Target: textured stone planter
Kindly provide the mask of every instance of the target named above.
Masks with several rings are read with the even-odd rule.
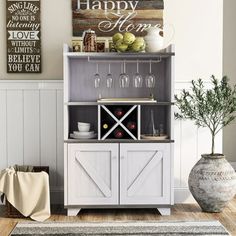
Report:
[[[190,173],[188,182],[191,193],[204,212],[221,212],[228,202],[228,201],[232,199],[236,193],[236,174],[233,168],[226,159],[224,155],[218,155],[202,155],[202,157],[196,164],[192,169]]]

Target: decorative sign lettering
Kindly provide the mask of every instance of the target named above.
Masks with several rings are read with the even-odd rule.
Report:
[[[73,36],[82,36],[83,31],[89,29],[95,30],[96,34],[99,36],[111,36],[118,32],[122,33],[127,31],[135,34],[136,35],[145,35],[145,30],[151,26],[162,26],[163,22],[163,14],[164,4],[163,0],[72,0],[73,22]]]
[[[26,0],[22,1],[18,0],[6,0],[6,12],[7,10],[6,19],[7,41],[7,73],[41,73],[41,40],[40,7],[40,0]]]

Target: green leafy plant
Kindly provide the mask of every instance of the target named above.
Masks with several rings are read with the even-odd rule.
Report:
[[[236,109],[236,84],[232,87],[229,83],[229,79],[225,76],[219,81],[215,76],[211,76],[211,88],[209,89],[204,88],[204,84],[202,78],[195,81],[193,79],[191,89],[188,91],[184,89],[181,92],[179,96],[175,95],[176,103],[177,107],[179,108],[179,112],[175,113],[175,117],[178,119],[188,119],[194,121],[198,127],[206,127],[210,130],[212,139],[211,154],[214,155],[215,147],[215,137],[219,131],[233,121],[236,117],[235,113]]]

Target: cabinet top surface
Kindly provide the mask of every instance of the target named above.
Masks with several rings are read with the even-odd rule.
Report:
[[[108,139],[104,140],[90,139],[68,139],[63,141],[65,142],[63,143],[174,143],[174,140],[170,139],[162,140],[148,140],[140,139],[142,140],[125,139]]]

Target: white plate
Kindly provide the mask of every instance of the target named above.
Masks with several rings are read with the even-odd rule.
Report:
[[[141,135],[142,140],[143,139],[154,140],[164,140],[168,139],[168,136],[167,135],[159,136],[154,136],[146,134],[147,135]]]
[[[77,136],[73,134],[70,134],[70,137],[74,139],[92,139],[97,137],[97,134],[94,133],[94,134],[86,136]]]
[[[72,133],[76,136],[80,137],[89,136],[94,134],[94,131],[83,132],[79,131],[75,131]]]

